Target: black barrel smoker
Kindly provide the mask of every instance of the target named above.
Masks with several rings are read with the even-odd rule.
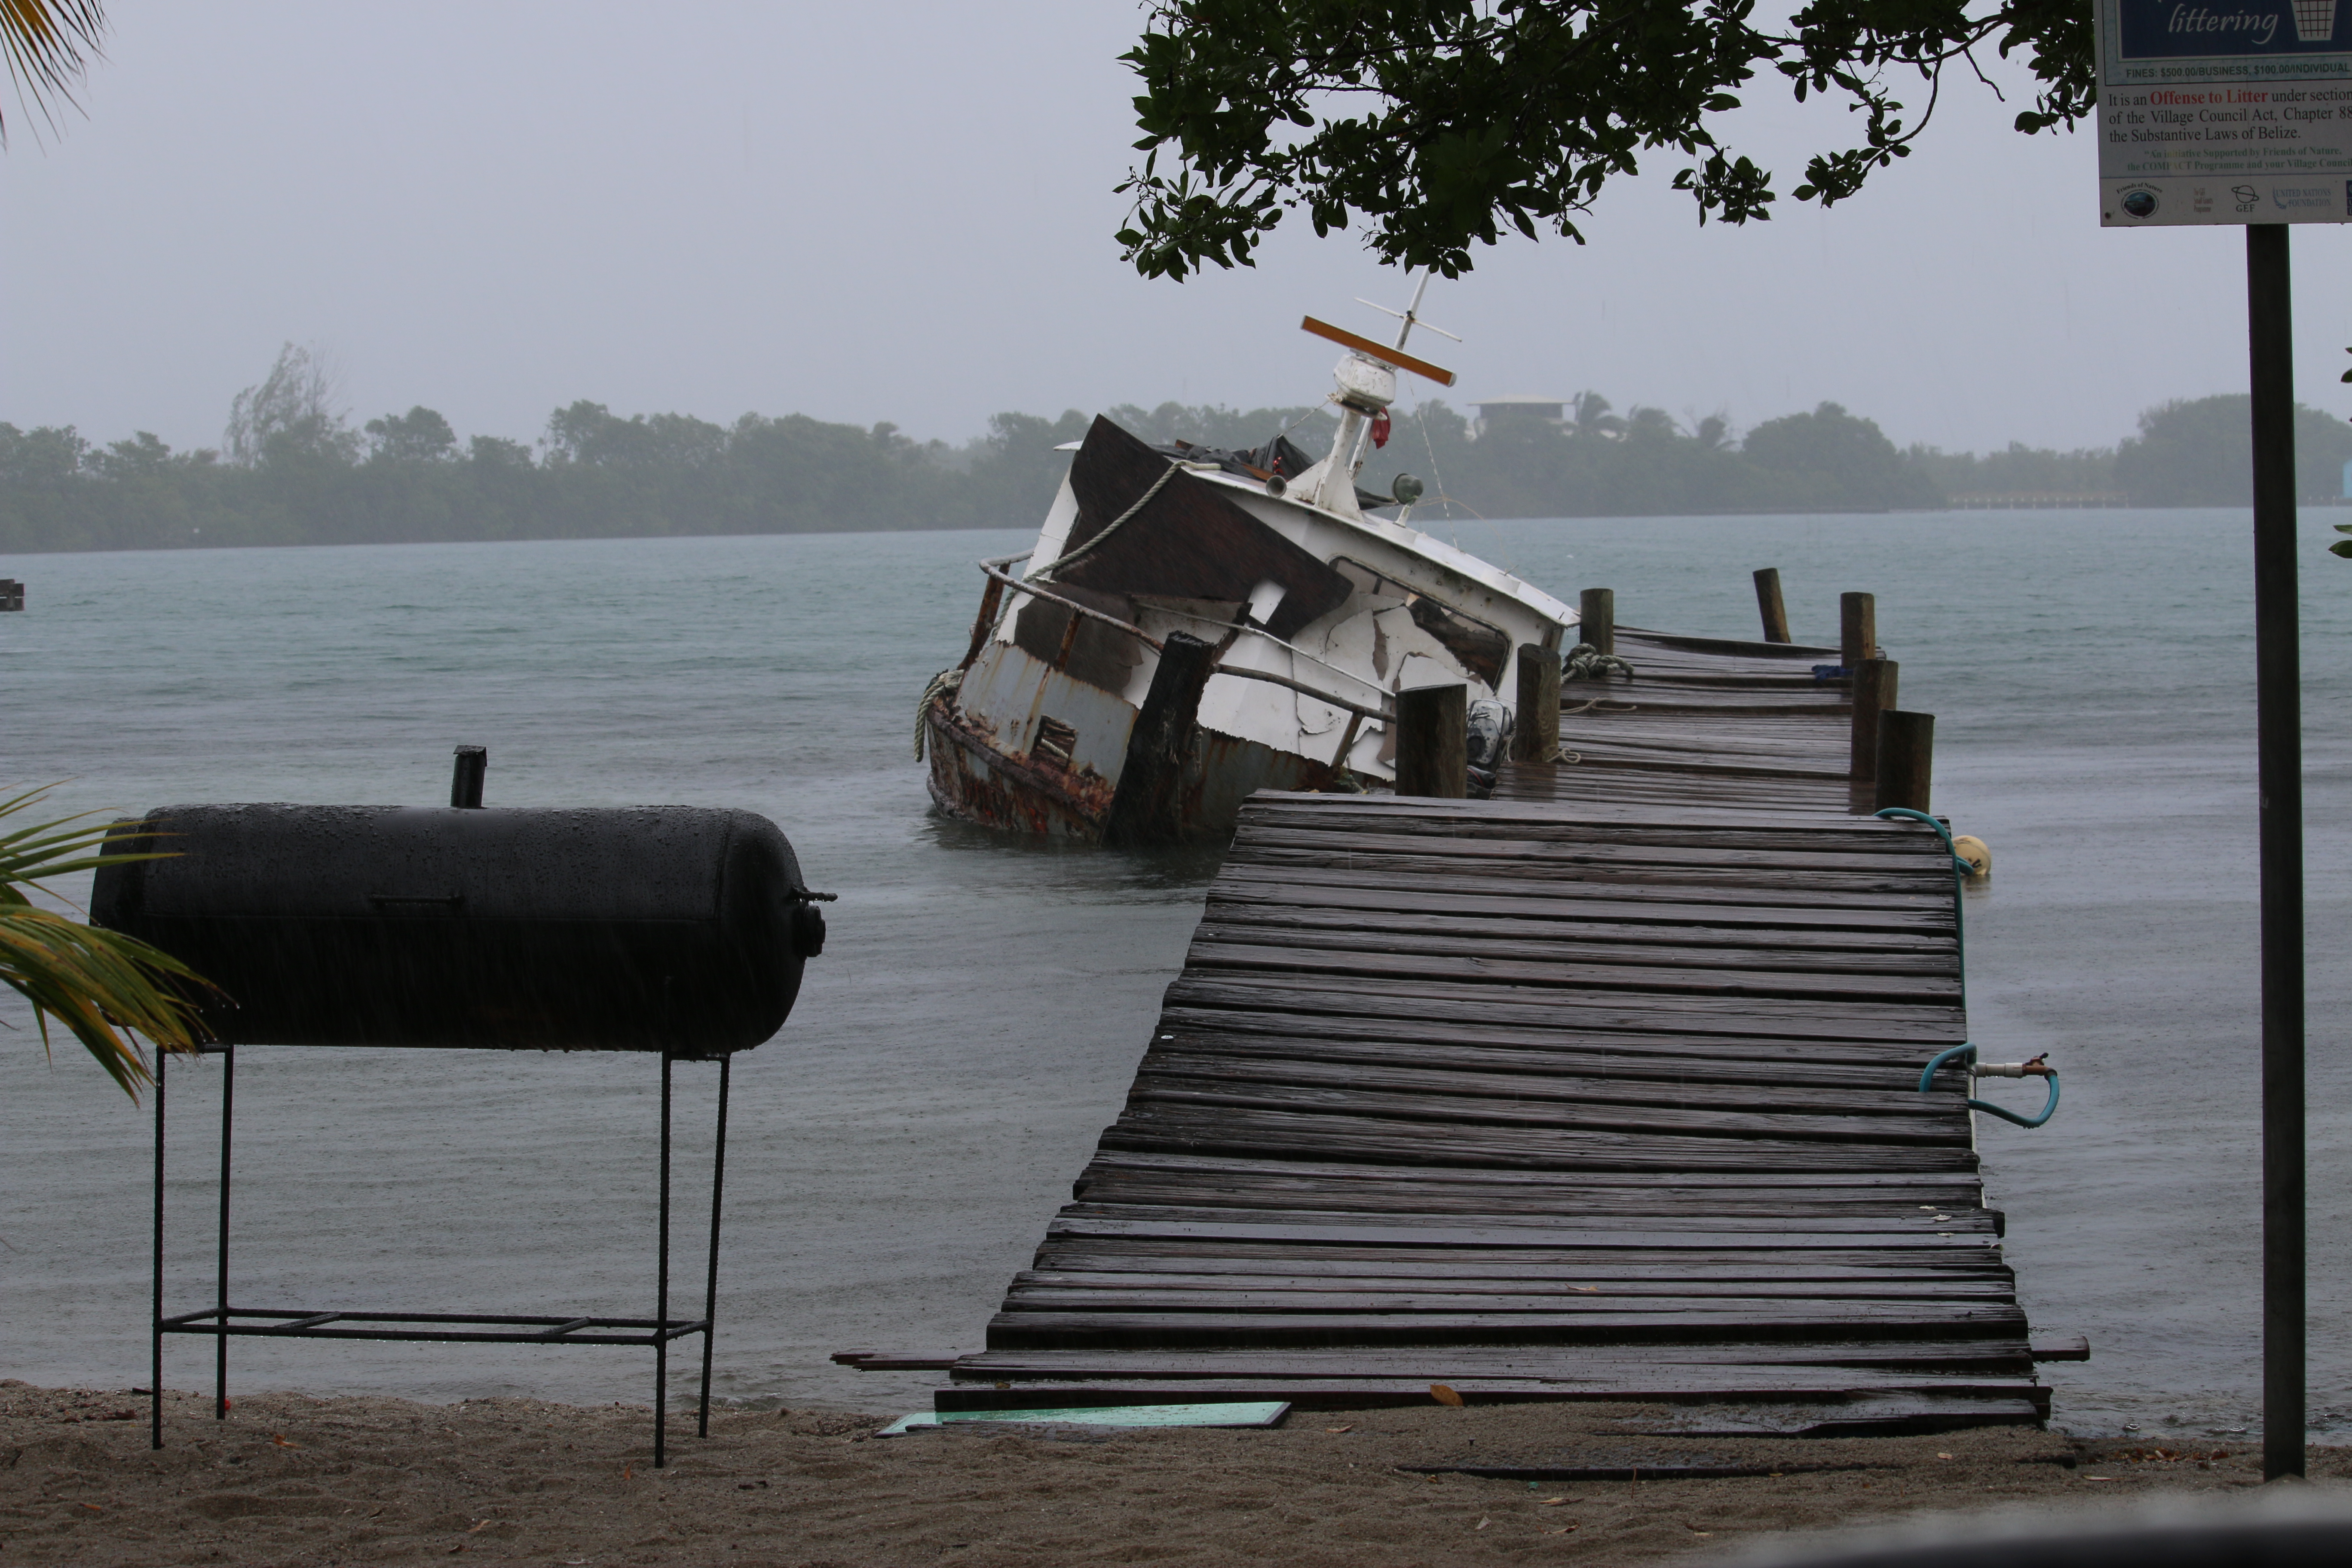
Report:
[[[172,806],[127,823],[109,847],[169,857],[102,868],[92,893],[93,922],[138,936],[178,958],[217,988],[201,1005],[224,1067],[219,1269],[214,1306],[166,1317],[163,1308],[164,1062],[156,1063],[152,1443],[162,1446],[162,1335],[177,1331],[215,1337],[216,1417],[226,1415],[226,1341],[238,1337],[645,1345],[656,1350],[656,1464],[665,1462],[667,1347],[677,1338],[703,1336],[699,1429],[707,1436],[730,1057],[771,1038],[791,1012],[807,960],[821,952],[825,926],[784,834],[753,812],[701,808],[479,808],[480,752],[460,752],[456,805],[443,808],[230,805]],[[661,1096],[657,1300],[653,1319],[235,1309],[226,1283],[235,1052],[239,1044],[621,1050],[659,1055]],[[672,1066],[678,1060],[716,1060],[719,1072],[705,1312],[694,1320],[669,1316]]]

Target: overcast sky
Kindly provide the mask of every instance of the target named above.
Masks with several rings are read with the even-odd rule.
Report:
[[[1134,83],[1118,61],[1140,14],[1118,1],[836,5],[698,0],[412,0],[397,6],[296,0],[110,0],[114,34],[59,135],[35,135],[12,104],[0,237],[0,421],[75,425],[100,440],[151,428],[176,446],[215,444],[230,401],[290,339],[331,354],[355,418],[425,403],[467,433],[536,437],[554,406],[586,396],[623,412],[799,413],[962,441],[1000,409],[1048,413],[1173,398],[1250,406],[1319,398],[1333,352],[1296,330],[1303,311],[1377,331],[1356,295],[1397,301],[1406,288],[1344,235],[1319,241],[1295,217],[1255,268],[1179,284],[1142,281],[1117,255]],[[2236,229],[2100,230],[2090,136],[2018,137],[2004,107],[1971,83],[1949,92],[1927,149],[1830,214],[1783,198],[1780,219],[1742,229],[1698,228],[1667,154],[1591,218],[1590,244],[1515,242],[1480,254],[1473,275],[1433,283],[1424,314],[1468,340],[1415,344],[1463,374],[1452,398],[1578,390],[1749,424],[1830,399],[1877,419],[1894,439],[1957,448],[2112,443],[2150,403],[2244,388],[2242,236]],[[2305,401],[2348,415],[2352,236],[2316,225],[2296,230],[2298,374]],[[1777,84],[1751,89],[1770,112],[1727,126],[1796,185],[1805,142],[1849,133],[1845,116],[1784,109]]]

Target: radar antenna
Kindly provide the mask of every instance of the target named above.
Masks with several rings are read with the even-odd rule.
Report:
[[[1419,320],[1418,310],[1433,272],[1433,268],[1424,270],[1414,289],[1411,302],[1404,310],[1400,311],[1359,296],[1356,301],[1399,319],[1402,323],[1393,346],[1401,350],[1404,347],[1411,332],[1416,324],[1458,343],[1464,341],[1460,336],[1442,328]]]

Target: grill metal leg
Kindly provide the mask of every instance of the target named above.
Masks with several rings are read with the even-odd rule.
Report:
[[[712,1194],[709,1246],[698,1436],[708,1438],[709,1419],[715,1333],[715,1305],[718,1277],[731,1054],[720,1056],[712,1177]]]
[[[224,1048],[219,1215],[216,1301],[220,1331],[215,1341],[215,1420],[225,1420],[229,1406],[226,1388],[227,1352],[228,1292],[233,1102],[236,1047],[233,1044]]]
[[[163,1364],[164,1174],[165,1129],[165,1081],[169,1054],[159,1047],[155,1052],[154,1106],[152,1281],[152,1321],[151,1329],[151,1447],[155,1449],[163,1447]]]
[[[656,1318],[656,1384],[654,1467],[664,1468],[666,1461],[667,1370],[668,1341],[667,1335],[669,1291],[669,1244],[672,1151],[672,1054],[666,1049],[662,1055],[660,1105],[659,1203],[657,1257],[657,1301]]]
[[[663,1052],[661,1074],[656,1327],[651,1336],[656,1352],[655,1467],[666,1467],[670,1289],[675,1057]],[[229,1268],[236,1048],[222,1046],[222,1114],[215,1305],[212,1314],[189,1314],[190,1325],[209,1317],[215,1343],[215,1420],[227,1415],[226,1367],[229,1321]],[[155,1077],[151,1343],[151,1446],[163,1447],[163,1352],[165,1256],[166,1058],[159,1051]],[[709,1251],[707,1255],[698,1433],[707,1438],[714,1355],[716,1292],[723,1205],[726,1143],[731,1082],[731,1056],[720,1056],[714,1145]],[[407,1339],[407,1334],[380,1333],[368,1338]]]

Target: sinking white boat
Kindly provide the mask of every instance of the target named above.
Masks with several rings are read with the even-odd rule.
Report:
[[[1401,475],[1391,497],[1365,493],[1356,482],[1370,447],[1386,439],[1399,369],[1451,384],[1452,374],[1402,351],[1416,317],[1410,309],[1394,347],[1308,319],[1307,330],[1348,346],[1335,371],[1339,423],[1330,454],[1317,462],[1280,435],[1251,451],[1153,446],[1097,416],[1028,553],[980,563],[987,582],[966,658],[934,680],[921,703],[918,743],[929,752],[930,794],[947,813],[992,826],[1115,844],[1221,837],[1254,790],[1376,792],[1393,784],[1395,694],[1420,686],[1462,684],[1489,749],[1507,722],[1522,647],[1559,651],[1577,616],[1569,606],[1511,574],[1410,526],[1420,486]]]

